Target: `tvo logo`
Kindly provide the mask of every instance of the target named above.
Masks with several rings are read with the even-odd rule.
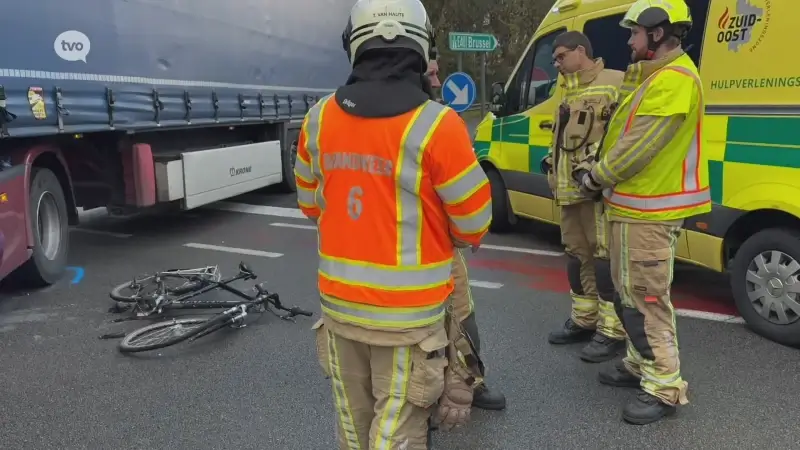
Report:
[[[53,45],[55,53],[62,59],[73,62],[78,61],[87,62],[86,58],[91,49],[91,44],[89,38],[82,32],[75,30],[71,30],[60,33],[56,38]]]

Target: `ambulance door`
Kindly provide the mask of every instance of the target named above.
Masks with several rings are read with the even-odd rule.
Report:
[[[570,28],[574,20],[568,19],[538,30],[531,43],[524,58],[519,65],[506,88],[507,115],[502,118],[500,144],[504,165],[503,176],[514,213],[521,216],[552,223],[558,223],[553,213],[552,195],[545,176],[540,169],[540,161],[546,155],[553,138],[553,115],[557,108],[562,90],[558,81],[558,73],[552,64],[553,44],[556,38]]]

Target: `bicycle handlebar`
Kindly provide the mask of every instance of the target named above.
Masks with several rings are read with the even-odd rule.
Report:
[[[298,307],[286,308],[281,302],[278,294],[271,294],[264,288],[263,284],[256,284],[255,288],[259,297],[264,298],[264,301],[269,303],[277,309],[285,311],[288,313],[288,317],[293,317],[299,315],[310,317],[312,317],[313,313]]]
[[[294,307],[289,310],[289,312],[290,316],[301,315],[309,317],[313,317],[313,313],[302,309],[298,307]]]

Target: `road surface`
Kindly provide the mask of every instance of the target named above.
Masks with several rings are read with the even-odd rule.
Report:
[[[4,287],[0,311],[0,447],[11,449],[142,449],[281,449],[326,450],[334,448],[334,421],[330,388],[316,363],[311,326],[316,319],[300,318],[294,325],[266,314],[243,329],[223,332],[189,345],[132,357],[116,352],[117,340],[98,340],[101,334],[135,329],[138,322],[111,323],[109,288],[136,275],[158,269],[216,264],[229,276],[243,259],[289,303],[320,312],[315,284],[316,238],[310,223],[298,217],[292,196],[257,192],[208,208],[172,215],[117,221],[89,211],[87,222],[72,232],[70,277],[43,291],[26,292]],[[490,384],[506,392],[509,408],[501,413],[476,411],[470,427],[448,434],[436,433],[435,448],[442,450],[597,449],[695,449],[797,448],[795,407],[798,403],[800,353],[757,337],[737,321],[722,278],[682,266],[676,273],[675,298],[683,316],[678,319],[683,371],[690,384],[692,403],[669,420],[640,428],[621,423],[620,408],[634,393],[597,384],[598,367],[578,360],[579,347],[552,347],[546,343],[546,334],[563,323],[570,310],[557,229],[525,224],[510,235],[487,237],[487,246],[469,259]]]

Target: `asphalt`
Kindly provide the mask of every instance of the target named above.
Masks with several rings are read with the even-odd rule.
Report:
[[[287,302],[319,313],[314,274],[316,237],[313,230],[270,225],[276,223],[307,225],[301,218],[201,209],[180,214],[121,220],[94,217],[71,234],[70,275],[56,285],[41,291],[25,291],[3,286],[0,312],[0,448],[44,450],[49,449],[334,449],[334,420],[329,382],[322,375],[315,357],[311,318],[289,323],[267,314],[256,318],[246,328],[221,332],[189,345],[181,345],[142,356],[125,356],[116,351],[117,340],[100,340],[98,335],[135,329],[141,322],[110,323],[120,315],[108,312],[110,288],[137,275],[159,269],[217,264],[225,275],[233,275],[242,259]],[[576,357],[580,347],[552,347],[546,343],[546,333],[564,323],[570,305],[561,280],[563,257],[484,249],[470,256],[470,277],[490,287],[473,287],[490,386],[506,393],[509,408],[502,412],[475,411],[469,427],[435,437],[436,449],[639,449],[652,446],[666,449],[799,448],[796,430],[800,353],[758,337],[741,325],[680,317],[678,321],[683,373],[689,383],[691,404],[681,408],[675,417],[643,428],[623,424],[619,410],[635,393],[603,386],[595,380],[600,366],[583,363]],[[557,230],[525,223],[514,234],[488,237],[487,244],[558,252]],[[686,270],[684,291],[715,308],[725,305],[724,280]],[[292,196],[258,192],[234,200],[239,203],[261,206],[295,207]],[[277,257],[252,256],[188,247],[184,244],[207,244],[277,253]]]

